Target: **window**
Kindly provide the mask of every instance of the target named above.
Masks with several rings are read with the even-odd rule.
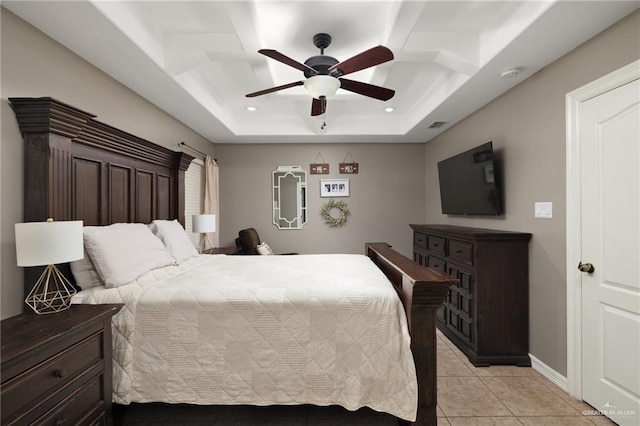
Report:
[[[191,163],[185,174],[185,228],[194,246],[198,246],[200,234],[192,234],[192,215],[203,213],[204,174],[204,162],[200,159],[196,157]]]

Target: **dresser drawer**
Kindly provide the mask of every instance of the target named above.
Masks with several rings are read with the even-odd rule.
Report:
[[[104,398],[102,394],[102,375],[98,375],[66,398],[58,405],[38,419],[34,424],[56,426],[61,424],[66,425],[82,425],[87,424],[101,417],[104,410]]]
[[[414,245],[421,248],[427,248],[427,234],[417,233],[418,232],[414,233]]]
[[[430,255],[427,256],[427,261],[425,266],[444,272],[446,272],[446,263],[443,259]]]
[[[40,400],[55,389],[64,386],[93,365],[102,364],[102,350],[101,333],[89,337],[68,348],[46,361],[36,365],[3,384],[1,394],[2,414],[3,418],[9,418],[26,406],[33,406],[32,401]]]
[[[457,312],[456,312],[452,309],[448,309],[447,312],[447,322],[446,324],[447,328],[457,333],[459,332],[459,316]]]
[[[450,257],[470,265],[474,264],[473,263],[473,244],[466,242],[451,239],[449,242],[449,257]]]
[[[473,319],[473,311],[472,298],[467,295],[461,292],[458,295],[458,306],[460,311],[466,315],[468,319]]]
[[[459,287],[467,291],[468,293],[473,294],[474,289],[473,288],[473,276],[471,271],[467,271],[463,269],[459,269],[457,275],[458,280],[459,278]]]
[[[447,314],[446,308],[444,304],[440,306],[437,311],[437,320],[443,323],[445,323],[446,322]]]
[[[471,345],[474,343],[473,329],[473,325],[471,321],[468,321],[462,318],[461,317],[459,327],[459,332],[462,336],[462,341]]]
[[[425,266],[427,266],[427,259],[428,255],[426,251],[422,249],[418,248],[414,248],[414,258],[413,260],[420,265]]]
[[[429,235],[427,239],[428,249],[433,252],[438,254],[445,255],[446,239],[444,238],[432,235]]]

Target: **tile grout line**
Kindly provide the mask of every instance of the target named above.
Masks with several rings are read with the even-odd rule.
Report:
[[[456,357],[462,361],[463,363],[467,362],[471,365],[467,367],[474,375],[487,389],[502,405],[512,416],[485,416],[488,417],[503,417],[507,418],[511,417],[515,419],[520,424],[524,425],[520,418],[517,417],[513,412],[496,393],[491,390],[483,380],[483,377],[479,376],[476,372],[477,367],[472,364],[460,349],[455,346],[446,336],[442,335],[441,337],[445,343]],[[460,351],[458,352],[465,357],[463,359],[456,351]],[[445,417],[450,424],[449,419],[445,414]],[[476,417],[486,417],[484,416],[473,416]],[[501,376],[493,376],[496,377],[503,377]],[[528,368],[526,367],[520,367],[523,368]],[[455,348],[456,350],[452,350]]]
[[[512,416],[467,416],[470,417],[503,417],[507,418],[511,417],[517,420],[521,424],[525,425],[520,417],[547,417],[550,415],[538,416],[518,416],[510,409],[498,395],[489,388],[483,379],[488,378],[517,377],[528,377],[543,385],[547,389],[555,396],[575,410],[576,414],[571,414],[555,415],[550,417],[571,417],[586,418],[591,424],[598,424],[594,419],[602,416],[589,416],[579,411],[579,409],[561,395],[553,388],[554,384],[544,377],[530,374],[519,376],[498,375],[494,376],[484,376],[478,375],[476,371],[479,367],[475,367],[472,364],[466,367],[487,387],[488,391],[496,397]],[[444,343],[448,350],[451,350],[456,357],[462,361],[470,363],[464,353],[444,336],[442,336]],[[449,417],[445,416],[448,421],[453,418],[462,416],[455,416]],[[583,401],[575,400],[579,402],[587,403]],[[521,368],[532,368],[530,367],[518,367]]]

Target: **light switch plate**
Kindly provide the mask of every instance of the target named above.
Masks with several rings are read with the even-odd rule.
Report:
[[[537,218],[544,218],[548,219],[552,218],[552,202],[535,202],[534,207],[534,217]]]

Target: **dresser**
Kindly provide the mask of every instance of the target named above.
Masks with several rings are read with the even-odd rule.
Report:
[[[468,358],[476,366],[499,364],[531,365],[528,353],[529,329],[528,247],[532,234],[446,225],[427,225],[411,224],[414,233],[413,250],[414,261],[422,265],[443,271],[458,279],[458,283],[451,287],[437,314],[437,326]]]
[[[111,319],[120,309],[122,305],[73,305],[70,309],[54,314],[39,315],[30,312],[2,320],[1,325],[1,379],[0,402],[2,409],[0,422],[3,426],[33,424],[58,425],[111,425],[112,375]]]

